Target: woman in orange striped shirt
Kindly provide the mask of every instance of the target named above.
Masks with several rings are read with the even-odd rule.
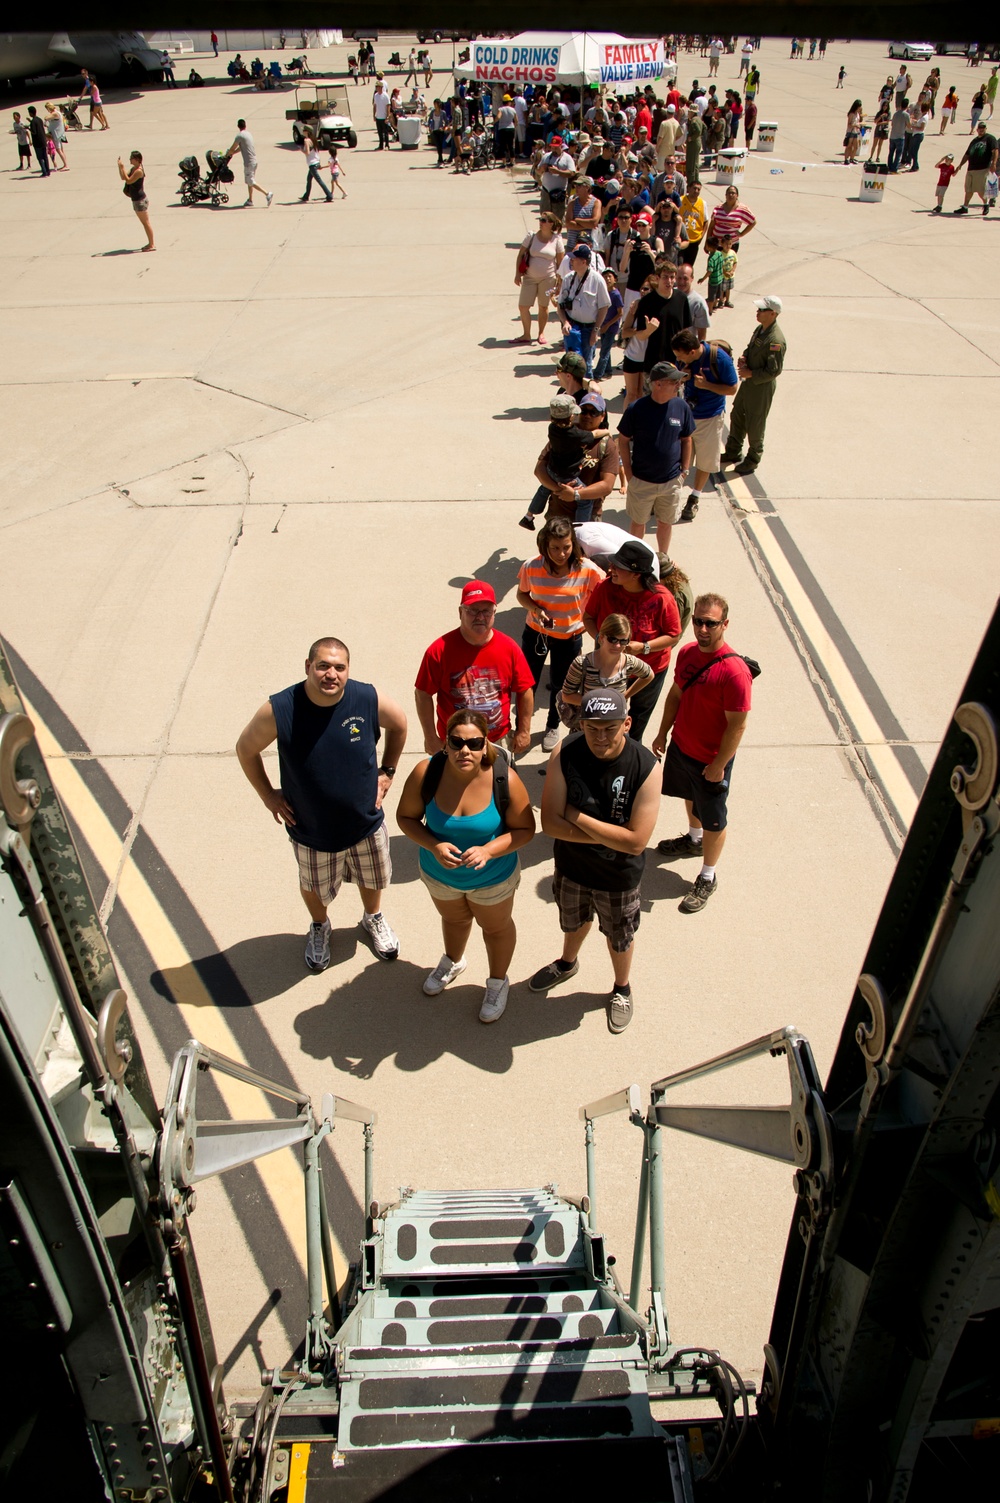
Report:
[[[560,740],[560,722],[556,698],[568,668],[580,651],[583,635],[583,611],[590,594],[603,577],[602,571],[583,555],[569,519],[557,517],[548,520],[538,535],[540,555],[521,566],[517,598],[528,614],[522,636],[522,650],[532,670],[536,693],[547,657],[550,664],[550,699],[542,750],[551,751]]]

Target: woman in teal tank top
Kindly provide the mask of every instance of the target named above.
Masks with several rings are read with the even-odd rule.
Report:
[[[466,969],[465,952],[474,922],[482,930],[490,968],[479,1016],[482,1022],[498,1021],[506,1006],[509,984],[508,970],[517,939],[512,914],[514,895],[520,879],[518,849],[529,842],[535,831],[535,818],[525,786],[512,766],[507,769],[508,803],[502,815],[495,797],[494,762],[505,754],[487,740],[487,720],[475,710],[457,710],[448,721],[439,782],[425,804],[423,787],[432,759],[422,759],[407,780],[396,812],[401,831],[420,847],[420,872],[441,917],[445,952],[422,986],[426,995],[438,995]]]

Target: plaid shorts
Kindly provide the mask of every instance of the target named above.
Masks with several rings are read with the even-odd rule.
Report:
[[[640,921],[640,887],[624,891],[605,891],[582,886],[556,872],[553,878],[553,890],[559,913],[561,932],[573,933],[592,920],[596,911],[600,932],[604,934],[614,952],[623,953],[630,948]]]
[[[371,890],[380,891],[390,886],[392,872],[388,834],[384,822],[374,833],[357,844],[340,852],[324,852],[292,842],[298,864],[300,886],[305,890],[316,893],[322,902],[328,904],[336,897],[342,883],[346,879]]]

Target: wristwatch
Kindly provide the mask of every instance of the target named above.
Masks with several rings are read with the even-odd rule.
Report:
[[[379,766],[379,773],[390,777],[390,779],[394,777],[397,770],[395,766],[384,764]]]
[[[640,647],[640,650],[643,656],[648,656],[648,642],[643,642]]]

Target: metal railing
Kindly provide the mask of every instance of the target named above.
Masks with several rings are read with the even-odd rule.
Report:
[[[365,1232],[373,1196],[373,1140],[376,1112],[328,1092],[323,1095],[318,1118],[309,1097],[293,1087],[274,1082],[248,1066],[221,1055],[192,1039],[175,1055],[163,1113],[164,1126],[159,1155],[161,1208],[169,1241],[182,1237],[182,1224],[195,1206],[194,1186],[200,1181],[257,1160],[277,1150],[304,1144],[304,1177],[308,1305],[304,1368],[313,1371],[328,1359],[339,1322],[340,1301],[333,1259],[328,1208],[320,1155],[322,1140],[333,1132],[337,1118],[360,1123],[364,1128]],[[255,1120],[199,1120],[197,1113],[197,1081],[208,1069],[230,1077],[296,1107],[296,1116]],[[324,1316],[323,1284],[325,1280],[330,1319]]]
[[[653,1356],[662,1362],[668,1351],[668,1326],[663,1302],[665,1285],[665,1223],[662,1128],[669,1127],[789,1163],[809,1178],[818,1202],[832,1174],[832,1139],[821,1096],[821,1085],[807,1039],[788,1026],[652,1083],[647,1110],[643,1113],[640,1088],[634,1084],[579,1108],[585,1129],[588,1210],[590,1230],[596,1230],[596,1120],[622,1112],[643,1132],[643,1153],[637,1201],[628,1302],[633,1312],[643,1318],[640,1306],[647,1231],[649,1240],[649,1287],[652,1304],[646,1317],[654,1332]],[[766,1054],[786,1057],[791,1097],[789,1106],[675,1104],[666,1100],[669,1091]]]

